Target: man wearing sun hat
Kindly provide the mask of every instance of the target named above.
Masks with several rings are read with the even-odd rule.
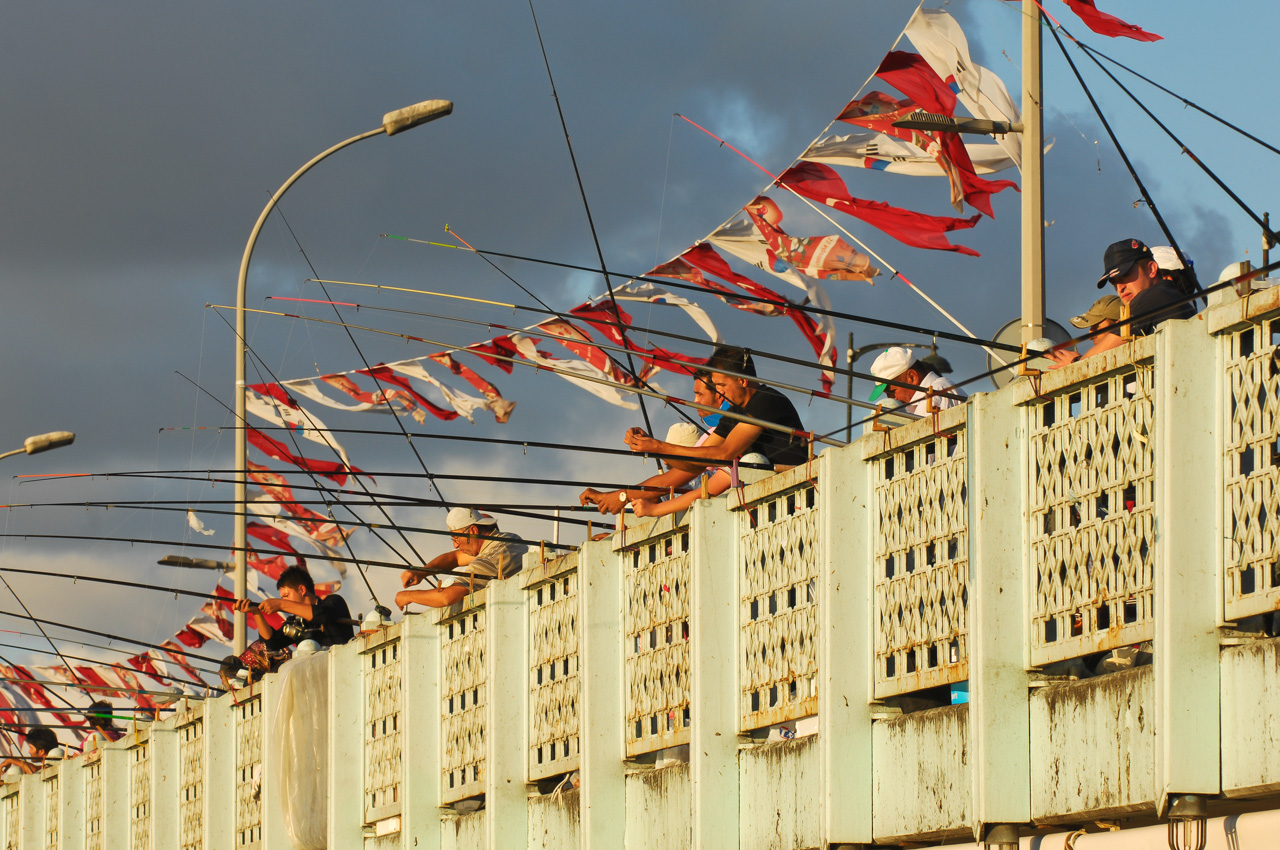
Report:
[[[409,604],[415,603],[431,607],[446,607],[459,601],[474,590],[484,587],[490,580],[507,578],[520,571],[528,547],[518,535],[499,531],[495,518],[471,508],[455,507],[449,511],[446,521],[454,549],[438,556],[420,569],[409,569],[402,572],[402,584],[405,589],[397,593],[395,602],[402,610]],[[465,573],[446,576],[437,588],[424,590],[408,590],[428,575],[461,569]]]
[[[921,416],[931,413],[929,391],[933,391],[932,410],[937,411],[961,404],[966,394],[940,375],[924,366],[908,348],[895,346],[887,349],[878,356],[871,366],[871,374],[883,382],[891,381],[912,386],[897,386],[884,383],[878,384],[870,397],[870,401],[875,401],[885,394],[903,404],[905,412]]]
[[[1046,352],[1045,357],[1054,362],[1053,368],[1058,368],[1085,357],[1094,356],[1123,344],[1123,338],[1116,332],[1101,333],[1104,329],[1112,326],[1121,321],[1123,314],[1123,303],[1118,295],[1110,294],[1098,298],[1085,313],[1070,319],[1071,324],[1077,328],[1094,332],[1091,348],[1083,354],[1070,350],[1052,351]]]

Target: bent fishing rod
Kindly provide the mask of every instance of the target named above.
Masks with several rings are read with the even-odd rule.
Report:
[[[20,650],[33,653],[67,658],[92,664],[96,666],[112,668],[139,675],[166,680],[177,685],[188,685],[207,688],[213,687],[203,683],[195,683],[190,680],[158,673],[152,673],[129,666],[67,653],[60,653],[7,643],[0,643],[0,647]],[[123,653],[130,652],[116,647],[108,647],[85,643],[60,636],[60,642],[92,647]],[[206,668],[197,668],[192,665],[194,669],[212,673],[218,671]],[[211,688],[219,692],[225,692],[221,688]],[[65,711],[62,709],[45,709],[52,711]],[[6,666],[13,667],[19,666],[10,663]],[[38,636],[31,633],[32,638]]]
[[[955,333],[818,307],[811,305],[735,292],[724,297],[799,311],[933,337],[980,347],[997,349],[1021,354],[1021,347],[971,337]],[[526,256],[472,248],[474,253],[578,271],[600,273],[600,269]],[[704,287],[663,278],[640,275],[629,275],[629,280],[659,284],[679,289],[718,296],[717,292]],[[382,234],[390,238],[457,250],[469,250],[458,246],[405,237]]]
[[[856,399],[836,395],[830,392],[802,387],[780,381],[732,371],[718,366],[715,371],[730,377],[746,379],[752,382],[866,409],[876,409],[876,405]],[[458,318],[453,321],[544,337],[553,342],[569,342],[603,351],[623,351],[628,349],[604,343],[563,337],[537,327],[523,328],[498,323]],[[665,364],[671,372],[682,370],[691,374],[700,367],[677,358],[652,352],[641,352],[654,361]],[[902,388],[919,389],[915,385],[887,379],[881,379],[871,374],[841,369],[841,374]],[[316,299],[304,299],[268,296],[268,300],[297,301],[307,303],[317,303]],[[368,309],[396,312],[411,312],[389,308],[369,307]],[[833,371],[821,364],[811,364],[823,371]],[[944,392],[937,394],[949,397]]]
[[[814,440],[837,446],[844,446],[843,442],[820,436],[810,431],[790,428],[760,419],[660,393],[640,387],[583,374],[571,372],[544,364],[486,352],[485,357],[531,368],[628,392],[650,396],[671,404],[680,405],[707,412],[805,440]],[[385,330],[350,324],[349,327],[369,332],[401,338],[443,348],[449,351],[465,351],[465,346],[456,346],[437,340]],[[272,315],[325,324],[340,325],[344,323],[276,311],[245,308],[246,312]],[[205,306],[218,310],[237,309],[224,305],[209,304]]]

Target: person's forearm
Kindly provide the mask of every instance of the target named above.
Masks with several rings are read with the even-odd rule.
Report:
[[[313,607],[310,602],[295,602],[281,599],[279,605],[280,611],[297,616],[307,621],[311,621],[314,615]]]
[[[274,633],[274,629],[269,624],[261,613],[255,611],[253,615],[255,623],[255,627],[258,632],[261,639],[266,640],[270,639]]]

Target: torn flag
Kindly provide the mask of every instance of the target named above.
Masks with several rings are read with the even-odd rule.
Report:
[[[1089,29],[1096,33],[1110,37],[1127,37],[1139,41],[1150,42],[1162,40],[1162,36],[1148,32],[1113,15],[1098,10],[1093,0],[1063,0]]]

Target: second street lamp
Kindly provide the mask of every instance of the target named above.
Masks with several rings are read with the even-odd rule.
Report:
[[[256,241],[267,218],[287,190],[308,170],[334,153],[359,141],[383,134],[391,136],[452,113],[453,103],[447,100],[428,100],[385,114],[381,126],[348,139],[324,151],[303,165],[272,196],[253,227],[244,251],[238,277],[236,327],[236,411],[235,468],[239,476],[235,488],[235,499],[240,508],[235,523],[235,568],[234,573],[235,595],[237,599],[245,598],[247,590],[246,552],[247,456],[246,407],[246,288],[248,268]],[[244,651],[246,644],[246,621],[244,613],[237,611],[234,616],[234,651],[238,654]]]

